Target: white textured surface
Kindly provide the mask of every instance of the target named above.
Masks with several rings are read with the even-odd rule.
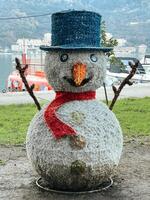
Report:
[[[92,90],[96,90],[98,88],[102,85],[105,78],[106,72],[107,58],[104,54],[103,52],[95,51],[86,51],[73,51],[65,52],[68,54],[68,60],[65,62],[61,62],[60,59],[60,55],[64,53],[66,53],[62,51],[54,52],[47,53],[45,61],[45,66],[46,64],[45,71],[47,75],[47,78],[50,84],[54,89],[56,91],[62,91],[79,92]],[[72,78],[72,71],[73,65],[78,62],[80,62],[87,65],[87,73],[86,78],[87,78],[92,75],[93,79],[83,86],[79,87],[75,87],[70,85],[67,81],[62,78],[65,76],[69,77],[67,78]],[[97,55],[98,61],[94,63],[90,59],[90,55],[95,53],[96,57]]]
[[[113,174],[119,162],[122,150],[123,141],[122,140],[122,132],[119,124],[114,114],[110,111],[106,105],[95,100],[91,100],[87,101],[73,101],[62,105],[57,112],[58,117],[67,124],[74,128],[78,135],[83,136],[86,142],[86,146],[82,149],[77,149],[70,145],[70,138],[66,137],[56,140],[45,124],[43,116],[45,108],[36,115],[30,125],[27,137],[27,154],[37,172],[43,177],[48,180],[52,187],[59,189],[69,189],[73,190],[88,189],[95,187]],[[51,84],[55,91],[62,91],[79,92],[95,90],[101,86],[105,78],[107,61],[106,57],[102,52],[80,51],[71,51],[67,52],[57,51],[53,52],[47,53],[45,71],[50,84]],[[72,78],[72,66],[78,62],[80,62],[87,65],[87,71],[86,78],[93,77],[90,81],[83,86],[79,87],[72,86],[62,77]],[[81,175],[72,173],[72,166],[74,167],[75,160],[80,163],[80,167],[75,168],[82,171]],[[60,62],[60,55],[63,53],[67,53],[69,59],[65,62]],[[90,55],[94,53],[99,60],[95,63],[90,60]],[[81,170],[81,164],[83,170]]]
[[[27,154],[33,165],[40,175],[47,177],[45,178],[55,179],[58,185],[68,185],[68,189],[72,183],[71,179],[73,178],[70,172],[71,163],[77,160],[80,160],[86,163],[86,170],[85,174],[88,181],[89,186],[98,184],[101,178],[108,178],[113,172],[117,165],[118,165],[122,150],[122,133],[118,122],[114,114],[108,109],[106,105],[95,100],[91,100],[89,101],[74,101],[63,105],[59,109],[57,113],[61,120],[70,125],[76,130],[78,134],[84,136],[86,140],[86,147],[80,150],[72,149],[69,142],[69,138],[63,138],[59,140],[55,140],[50,132],[47,127],[43,119],[43,113],[45,108],[37,114],[31,123],[28,131],[27,140]],[[71,116],[77,115],[79,120],[77,120]],[[82,180],[78,185],[82,184]],[[59,182],[61,179],[61,183]]]

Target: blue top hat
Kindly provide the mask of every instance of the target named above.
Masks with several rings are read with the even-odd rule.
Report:
[[[89,11],[77,11],[74,10],[70,11],[59,12],[52,14],[52,35],[51,46],[40,46],[40,49],[45,51],[60,50],[79,50],[84,49],[89,50],[94,49],[92,50],[97,50],[105,52],[108,52],[113,49],[108,47],[103,47],[102,48],[100,39],[101,25],[101,17],[102,16],[97,13]]]

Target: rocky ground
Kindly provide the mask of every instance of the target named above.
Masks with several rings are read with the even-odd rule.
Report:
[[[24,146],[0,146],[0,200],[92,200],[142,200],[150,200],[150,137],[146,137],[144,138],[139,138],[125,139],[124,149],[119,169],[118,174],[114,179],[114,183],[112,187],[108,190],[103,192],[91,194],[83,195],[63,195],[46,192],[39,190],[35,184],[35,181],[38,176],[34,173],[30,164],[26,156],[26,152]]]

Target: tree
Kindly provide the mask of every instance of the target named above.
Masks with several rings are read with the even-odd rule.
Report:
[[[114,38],[112,36],[111,38],[107,38],[106,32],[106,28],[105,21],[102,21],[101,26],[101,45],[107,47],[114,47],[118,45],[118,41]],[[114,54],[113,51],[112,51],[110,55]]]
[[[109,38],[107,37],[106,30],[106,26],[105,21],[102,21],[101,24],[101,45],[107,47],[114,47],[118,45],[118,43],[117,39],[113,38],[114,37]],[[108,53],[107,54],[109,57],[110,63],[115,66],[116,64],[117,68],[119,66],[121,66],[122,69],[124,69],[124,65],[123,64],[120,60],[115,57],[114,52],[113,50]]]

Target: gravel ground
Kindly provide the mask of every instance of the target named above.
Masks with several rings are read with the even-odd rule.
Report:
[[[150,137],[146,137],[144,138],[139,138],[125,139],[124,149],[119,169],[118,174],[114,179],[114,183],[112,187],[108,190],[104,192],[97,193],[84,195],[63,195],[46,192],[39,190],[35,184],[35,181],[38,176],[32,169],[31,165],[28,160],[26,156],[26,152],[24,146],[0,146],[0,200],[92,200],[90,199],[97,200],[150,200]]]

